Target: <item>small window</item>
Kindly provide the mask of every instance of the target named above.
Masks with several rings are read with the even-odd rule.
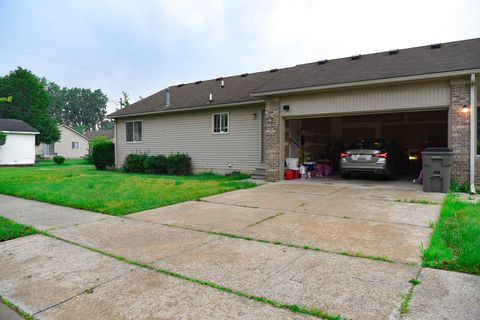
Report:
[[[216,114],[213,114],[213,133],[216,134],[225,134],[229,132],[229,114],[227,113],[220,113]]]
[[[79,149],[79,142],[72,142],[71,145],[72,149]]]
[[[142,142],[143,130],[143,125],[142,121],[132,121],[130,122],[126,122],[126,142]]]

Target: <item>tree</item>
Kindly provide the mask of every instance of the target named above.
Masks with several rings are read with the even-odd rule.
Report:
[[[120,109],[124,109],[122,108],[127,107],[130,105],[129,101],[129,97],[128,93],[127,93],[124,91],[122,91],[123,98],[124,99],[120,98]]]
[[[57,127],[57,123],[50,113],[50,104],[49,97],[41,82],[41,80],[30,71],[19,67],[4,77],[0,77],[0,96],[4,97],[13,96],[12,102],[0,102],[0,117],[5,118],[10,118],[23,120],[39,131],[40,135],[36,135],[35,141],[36,145],[43,143],[49,144],[60,140],[60,133]]]
[[[43,86],[47,93],[49,97],[50,105],[50,112],[52,116],[56,119],[57,123],[64,124],[63,117],[63,111],[65,103],[65,92],[68,88],[60,88],[60,86],[53,82],[49,82],[44,76],[41,80]]]
[[[93,130],[100,126],[101,122],[104,120],[106,113],[106,105],[108,98],[100,89],[93,91],[89,89],[75,88],[77,87],[68,89],[66,88],[62,89],[62,94],[65,101],[62,113],[62,120],[64,124],[73,127],[81,127],[87,130]]]
[[[114,122],[110,120],[105,120],[101,122],[100,127],[101,130],[106,130],[113,129],[114,127]]]

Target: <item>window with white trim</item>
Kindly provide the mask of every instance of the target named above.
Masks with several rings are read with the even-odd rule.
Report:
[[[126,122],[126,142],[142,142],[143,140],[143,125],[142,121],[128,121],[130,122]]]
[[[71,148],[74,149],[79,149],[79,142],[71,142]]]
[[[227,113],[215,113],[217,114],[213,114],[213,133],[216,134],[225,134],[229,132],[229,114]]]

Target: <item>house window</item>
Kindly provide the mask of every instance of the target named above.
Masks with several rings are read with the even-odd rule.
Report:
[[[74,149],[79,149],[79,142],[71,142],[71,148]]]
[[[229,114],[227,113],[216,113],[218,114],[213,114],[213,133],[216,134],[225,134],[229,132]]]
[[[143,125],[142,121],[132,121],[130,122],[126,122],[126,142],[142,142],[143,129]]]

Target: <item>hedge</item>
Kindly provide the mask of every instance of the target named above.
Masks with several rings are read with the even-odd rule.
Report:
[[[61,156],[55,156],[54,155],[53,160],[56,164],[61,164],[65,162],[65,157]]]
[[[168,156],[162,155],[134,154],[130,154],[125,158],[123,169],[125,172],[140,173],[163,174],[176,175],[188,175],[192,174],[192,168],[191,159],[188,154],[176,153]]]
[[[93,163],[97,169],[104,170],[108,166],[114,166],[115,164],[114,143],[108,140],[108,141],[101,142],[94,145],[92,149],[92,159]]]

